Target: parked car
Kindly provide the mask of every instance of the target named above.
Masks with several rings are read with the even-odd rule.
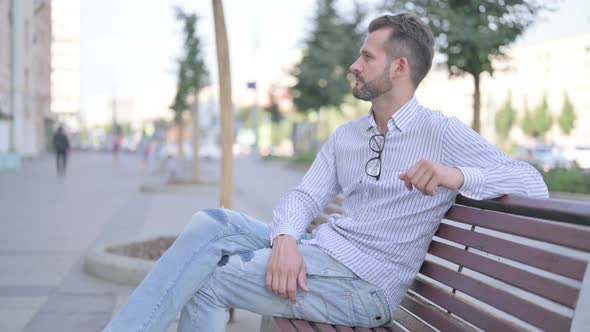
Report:
[[[573,166],[578,167],[584,169],[590,169],[590,146],[576,146],[570,148],[566,150],[565,154],[568,159],[573,163]]]
[[[554,168],[560,167],[563,168],[570,168],[574,165],[571,160],[567,158],[564,149],[556,145],[550,144],[538,144],[531,147],[520,148],[514,155],[514,159],[522,160],[535,165],[541,168],[546,172]]]

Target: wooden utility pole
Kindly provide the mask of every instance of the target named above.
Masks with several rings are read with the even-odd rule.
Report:
[[[231,96],[231,80],[229,54],[227,35],[222,4],[222,0],[212,0],[213,7],[218,65],[218,73],[219,77],[221,126],[222,146],[222,158],[221,162],[222,166],[221,175],[221,192],[220,205],[225,208],[232,208],[233,170],[233,132],[234,128],[233,123],[233,112]]]

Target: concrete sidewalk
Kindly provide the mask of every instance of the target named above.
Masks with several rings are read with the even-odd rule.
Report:
[[[140,156],[123,155],[115,167],[111,155],[75,153],[71,158],[67,176],[60,179],[56,176],[52,156],[24,162],[22,169],[14,172],[0,172],[0,332],[37,331],[100,331],[132,291],[132,287],[114,284],[88,276],[83,271],[83,258],[90,249],[103,244],[145,239],[157,236],[178,234],[194,213],[200,209],[218,206],[219,192],[217,185],[204,185],[180,191],[145,193],[138,190],[141,184],[163,182],[162,178],[140,174]],[[301,179],[303,171],[288,167],[284,162],[263,162],[246,158],[235,160],[235,176],[234,209],[242,211],[264,221],[270,221],[273,206],[284,191],[293,186]],[[228,326],[228,331],[258,331],[259,316],[237,310],[235,323]],[[218,163],[203,163],[203,174],[209,182],[219,180]]]

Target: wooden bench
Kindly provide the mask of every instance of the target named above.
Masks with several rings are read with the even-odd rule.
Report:
[[[394,326],[373,329],[322,324],[299,320],[274,317],[263,317],[261,332],[276,331],[292,332],[299,331],[437,331],[528,331],[532,330],[555,331],[590,331],[590,204],[566,200],[534,199],[515,196],[505,196],[494,200],[476,201],[459,196],[441,224],[429,248],[427,257],[396,314]]]

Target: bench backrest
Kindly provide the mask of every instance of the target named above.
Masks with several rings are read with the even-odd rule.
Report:
[[[415,329],[431,330],[431,325],[443,331],[463,331],[478,328],[491,331],[544,330],[549,331],[562,331],[577,330],[590,323],[584,315],[590,315],[589,298],[590,286],[588,262],[590,258],[590,204],[579,202],[548,199],[535,199],[513,196],[505,196],[494,200],[476,201],[459,196],[441,224],[430,246],[427,258],[401,306],[401,318],[411,313]],[[421,323],[415,324],[416,316]]]

